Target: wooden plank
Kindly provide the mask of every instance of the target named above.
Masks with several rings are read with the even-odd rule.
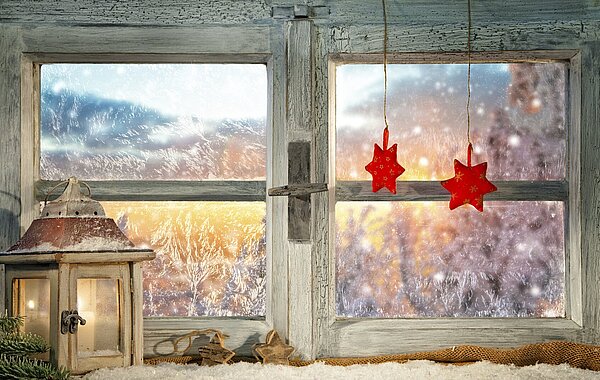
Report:
[[[521,23],[535,21],[574,20],[583,20],[593,18],[592,14],[598,10],[589,1],[581,0],[550,0],[546,1],[536,0],[521,1],[515,0],[472,1],[472,17],[474,25],[498,21],[510,23]],[[434,2],[423,0],[404,0],[400,2],[388,2],[387,9],[389,22],[402,24],[415,23],[427,25],[445,23],[466,24],[467,3],[463,1],[441,2]],[[356,0],[348,1],[328,1],[332,19],[339,22],[362,24],[375,23],[382,23],[382,16],[381,3]]]
[[[99,251],[91,253],[87,252],[69,252],[55,253],[25,254],[4,254],[0,255],[0,263],[7,264],[24,264],[47,263],[111,263],[134,262],[149,260],[154,259],[156,255],[153,251],[144,249],[139,249],[135,251],[126,252],[104,251]]]
[[[294,197],[288,197],[288,240],[308,241],[311,237],[311,201],[310,194]],[[290,142],[288,145],[288,179],[291,185],[307,183],[310,179],[310,142]]]
[[[23,27],[22,32],[26,52],[76,53],[153,53],[157,54],[180,53],[190,54],[213,53],[217,54],[270,53],[269,26],[232,26],[214,25],[195,28],[162,28],[158,27],[146,28],[101,27],[93,26],[83,27],[75,26],[69,27],[47,26]]]
[[[57,341],[57,348],[56,353],[57,365],[75,369],[76,361],[76,350],[71,343],[70,334],[61,334],[60,329],[61,324],[60,315],[64,310],[72,310],[77,308],[76,288],[72,281],[71,274],[71,268],[74,272],[77,270],[68,264],[60,264],[58,267],[58,278],[57,301],[58,307],[55,316],[55,322]]]
[[[266,324],[287,336],[288,328],[288,262],[287,225],[283,221],[287,221],[287,199],[278,197],[267,197],[267,224],[267,238],[271,245],[267,244],[267,281]],[[280,37],[284,35],[284,23],[271,29],[273,55],[269,65],[269,76],[272,101],[269,102],[271,119],[269,124],[267,146],[268,153],[267,158],[267,186],[272,187],[287,184],[288,165],[287,150],[286,95],[286,77],[285,40]]]
[[[314,357],[313,350],[313,319],[312,296],[312,265],[311,244],[294,242],[289,241],[289,259],[290,301],[289,305],[290,315],[289,342],[296,350],[295,354],[300,356],[303,359],[309,359]]]
[[[271,330],[271,326],[263,320],[240,318],[209,317],[205,318],[144,318],[144,358],[174,355],[173,344],[178,338],[194,330],[211,329],[219,329],[230,337],[225,340],[225,347],[234,351],[240,356],[252,356],[252,345],[265,341],[266,334]],[[198,347],[203,342],[209,342],[207,338],[200,338],[194,339],[190,353],[196,355]],[[184,349],[183,345],[188,344],[185,339],[177,349]]]
[[[332,282],[334,266],[330,250],[329,233],[334,228],[330,224],[333,220],[330,216],[330,205],[335,204],[335,177],[328,174],[336,172],[330,168],[335,165],[335,149],[330,149],[328,141],[336,141],[334,136],[335,130],[335,97],[330,89],[335,88],[335,78],[334,65],[329,63],[329,28],[317,27],[315,31],[315,111],[314,148],[315,161],[312,174],[315,181],[320,182],[329,182],[329,191],[325,193],[318,193],[313,196],[313,239],[312,260],[313,282],[313,356],[328,356],[329,342],[331,336],[329,328],[334,316],[331,312],[335,304],[334,296],[335,294]]]
[[[128,26],[141,25],[163,25],[167,26],[178,25],[198,25],[214,23],[233,24],[243,24],[270,18],[271,9],[267,2],[251,0],[221,0],[215,3],[205,4],[193,1],[163,2],[156,2],[145,0],[122,2],[113,2],[86,0],[66,0],[62,1],[44,0],[33,2],[13,0],[8,0],[0,2],[0,22],[28,24],[51,23],[81,25],[124,25]]]
[[[304,130],[308,131],[312,130],[313,117],[312,112],[312,51],[311,47],[312,41],[312,21],[308,20],[288,22],[287,39],[287,54],[288,62],[287,83],[288,89],[287,93],[288,115],[288,128],[291,130]]]
[[[266,195],[266,181],[85,181],[92,190],[92,198],[101,201],[107,200],[118,201],[251,201],[265,201]],[[44,201],[48,192],[61,181],[36,181],[35,193],[37,201]],[[57,189],[48,200],[54,199],[60,195],[61,190]]]
[[[478,36],[472,40],[472,51],[551,50],[571,50],[579,48],[584,41],[594,41],[600,39],[600,20],[594,20],[584,24],[580,21],[550,22],[536,22],[519,24],[487,23],[483,25],[477,25],[473,27],[473,35]],[[448,24],[430,25],[410,24],[390,25],[388,29],[389,36],[388,45],[388,51],[392,53],[409,52],[427,52],[436,53],[461,52],[466,53],[466,25]],[[383,25],[354,25],[337,24],[335,29],[330,30],[331,48],[331,53],[381,53],[383,41]]]
[[[546,63],[561,61],[568,61],[578,54],[578,50],[530,50],[526,51],[488,51],[478,52],[476,51],[471,53],[471,61],[473,64],[494,62],[495,63],[516,63],[523,62]],[[408,52],[406,53],[388,53],[387,60],[389,64],[440,64],[463,63],[468,62],[468,55],[463,52]],[[381,64],[383,61],[383,54],[378,53],[364,54],[359,54],[338,53],[333,54],[329,57],[331,61],[336,63],[359,64]]]
[[[143,286],[142,263],[130,263],[130,269],[132,281],[132,339],[133,343],[132,352],[132,365],[139,365],[143,364],[143,356],[144,344],[143,340],[144,336],[143,321]]]
[[[327,183],[312,183],[308,184],[303,184],[287,185],[268,189],[268,196],[288,196],[295,197],[302,196],[314,193],[323,192],[327,191]]]
[[[20,235],[19,226],[19,217],[21,212],[20,197],[20,166],[19,162],[20,152],[20,57],[21,50],[20,37],[16,27],[10,27],[0,26],[0,125],[3,131],[0,135],[0,159],[2,163],[0,179],[0,235],[0,250],[4,250],[14,243]]]
[[[37,155],[39,130],[37,127],[39,124],[39,113],[35,112],[37,103],[39,103],[39,69],[27,58],[23,56],[21,64],[21,208],[20,235],[22,236],[35,218],[39,216],[39,207],[35,207],[38,203],[35,199],[33,184],[37,176],[35,173],[39,173]]]
[[[598,289],[598,280],[600,276],[600,164],[598,148],[600,144],[600,96],[600,42],[595,42],[587,46],[582,52],[581,125],[581,173],[585,173],[581,178],[581,228],[582,239],[581,250],[583,323],[584,327],[600,331],[600,293]],[[598,343],[597,337],[595,342],[591,341],[589,343]]]
[[[441,186],[439,182],[421,181],[397,181],[397,194],[381,191],[373,194],[370,181],[338,181],[336,188],[336,201],[448,201],[450,197],[448,191]],[[564,181],[493,181],[499,190],[485,195],[485,201],[511,200],[516,201],[563,201],[568,199],[568,184]]]
[[[313,71],[312,52],[312,20],[295,20],[286,23],[287,27],[286,39],[287,45],[287,116],[288,134],[292,131],[305,131],[309,133],[313,126],[313,98],[312,75]],[[311,203],[310,195],[299,197],[288,198],[288,240],[307,241],[311,238]],[[310,183],[311,149],[310,140],[290,140],[288,135],[288,181],[290,185]]]
[[[422,329],[413,326],[405,320],[401,321],[380,320],[368,322],[349,322],[332,325],[332,333],[331,354],[335,356],[365,356],[426,351],[467,344],[498,347],[514,347],[529,343],[536,343],[553,340],[579,340],[583,331],[566,323],[553,325],[553,322],[546,324],[544,320],[536,320],[528,322],[524,328],[517,327],[518,323],[514,321],[498,325],[500,328],[478,327],[477,321],[470,321],[470,327],[464,328],[455,327],[456,320],[450,320],[446,327],[432,329],[424,326],[433,322],[425,321]],[[484,321],[485,325],[489,326],[491,321]],[[398,328],[399,325],[405,325],[405,328]]]
[[[10,284],[6,282],[6,269],[4,264],[0,264],[0,310],[8,310],[7,303],[7,290],[10,286]]]
[[[580,191],[581,181],[581,97],[582,90],[581,73],[581,54],[577,54],[571,61],[569,69],[568,85],[567,90],[569,94],[567,112],[568,130],[568,184],[569,198],[566,210],[567,215],[565,237],[566,249],[565,284],[565,291],[567,296],[566,308],[567,316],[580,325],[583,325],[582,285],[583,287],[581,262],[582,258],[581,245],[581,195]]]
[[[135,64],[136,63],[174,63],[197,64],[205,64],[216,63],[220,64],[237,63],[268,63],[271,54],[263,53],[195,53],[172,53],[168,54],[154,53],[91,53],[87,52],[83,53],[43,53],[26,53],[23,55],[26,60],[37,64],[44,63],[127,63]]]
[[[28,1],[6,0],[0,3],[0,21],[7,23],[31,24],[48,23],[82,25],[125,25],[129,26],[144,25],[177,25],[194,26],[213,23],[234,24],[262,23],[269,22],[272,17],[292,17],[293,7],[301,3],[297,0],[258,1],[248,0],[224,0],[203,5],[191,0],[183,0],[176,3],[156,2],[145,0],[122,2],[101,2],[90,0],[67,0],[63,1],[47,0]],[[488,0],[484,2],[472,2],[473,23],[480,24],[496,21],[516,24],[537,21],[591,20],[598,15],[598,7],[596,2],[588,0],[530,0],[526,1],[510,0]],[[388,2],[388,22],[401,24],[414,23],[430,25],[443,23],[466,24],[466,2],[434,2],[423,0],[404,0],[400,2]],[[365,24],[382,22],[381,7],[380,3],[361,0],[347,0],[343,1],[322,0],[308,2],[312,5],[327,5],[327,15],[330,22]],[[288,8],[286,13],[277,11]]]

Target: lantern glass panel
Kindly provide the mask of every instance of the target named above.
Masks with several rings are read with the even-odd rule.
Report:
[[[24,317],[23,331],[27,333],[33,333],[41,336],[45,341],[49,342],[50,304],[50,279],[13,279],[13,295],[15,315],[19,315]],[[40,358],[46,360],[48,359],[48,353],[44,353]]]
[[[77,308],[80,315],[86,320],[86,324],[78,328],[78,351],[80,356],[98,356],[121,355],[120,343],[121,329],[120,291],[121,285],[118,279],[103,279],[87,278],[77,280]]]

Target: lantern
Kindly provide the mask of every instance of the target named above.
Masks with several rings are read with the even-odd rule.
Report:
[[[45,358],[54,364],[66,367],[74,374],[81,374],[98,368],[125,366],[142,363],[143,356],[142,301],[142,285],[141,262],[155,258],[153,250],[136,248],[120,230],[113,219],[107,218],[100,203],[81,193],[80,184],[76,178],[70,178],[62,195],[54,201],[47,202],[40,218],[35,220],[20,240],[5,252],[0,254],[0,263],[5,265],[6,304],[10,315],[21,315],[25,317],[24,331],[40,334],[52,346]]]

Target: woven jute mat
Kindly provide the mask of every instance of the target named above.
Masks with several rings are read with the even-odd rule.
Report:
[[[544,363],[556,365],[566,363],[572,367],[600,371],[600,346],[596,346],[564,341],[553,341],[539,344],[531,344],[512,349],[500,349],[469,345],[463,345],[435,351],[365,357],[329,358],[324,358],[313,361],[290,360],[290,365],[297,366],[305,366],[317,362],[338,366],[348,366],[358,364],[373,364],[389,362],[397,362],[402,363],[412,360],[428,360],[443,363],[449,363],[460,364],[486,360],[498,364],[512,364],[518,366],[526,366]]]

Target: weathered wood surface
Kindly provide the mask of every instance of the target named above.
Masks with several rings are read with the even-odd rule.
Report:
[[[329,64],[329,36],[330,30],[325,28],[315,28],[315,112],[314,147],[315,160],[312,176],[316,182],[329,182],[329,191],[325,193],[318,193],[313,196],[313,232],[314,230],[312,254],[313,292],[313,349],[311,353],[313,357],[326,355],[330,334],[329,327],[332,320],[332,310],[335,302],[332,281],[334,277],[334,265],[333,256],[330,251],[330,231],[332,231],[329,206],[335,204],[335,176],[328,175],[335,172],[335,149],[329,146],[329,141],[335,141],[334,134],[336,128],[328,128],[334,125],[335,95],[333,91],[329,91],[329,86],[335,86],[335,69],[333,64]]]
[[[298,6],[294,0],[198,2],[184,1],[168,6],[147,0],[116,2],[42,0],[34,2],[7,0],[0,3],[0,23],[11,26],[0,26],[0,123],[2,130],[0,157],[11,162],[3,168],[0,178],[0,222],[0,243],[7,247],[18,238],[18,205],[8,205],[20,196],[18,162],[28,158],[19,156],[19,57],[22,52],[149,54],[177,54],[183,60],[187,54],[215,54],[219,59],[238,54],[272,53],[272,133],[268,140],[269,147],[267,187],[287,184],[287,142],[297,140],[312,141],[311,182],[328,182],[330,127],[333,123],[328,109],[334,109],[328,88],[333,85],[328,60],[330,53],[376,54],[381,52],[383,33],[380,4],[361,0],[317,0],[304,2],[312,6],[327,6],[331,14],[326,18],[315,19],[313,42],[313,131],[286,130],[286,101],[297,96],[288,93],[284,28],[286,19],[271,19],[271,6]],[[593,0],[507,0],[473,2],[473,50],[478,51],[537,50],[582,50],[581,159],[581,215],[577,214],[578,199],[573,191],[577,179],[569,173],[570,283],[580,281],[584,329],[573,333],[572,337],[598,343],[600,324],[600,293],[596,289],[600,271],[600,203],[598,149],[600,145],[599,124],[599,76],[600,4]],[[432,2],[425,0],[409,0],[389,3],[390,52],[465,52],[466,2]],[[312,195],[312,257],[315,344],[319,355],[341,351],[337,347],[348,347],[370,333],[369,325],[358,321],[352,334],[334,334],[330,328],[334,314],[334,256],[329,247],[330,213],[335,200],[335,190]],[[267,200],[267,235],[272,245],[268,262],[269,284],[266,323],[245,326],[251,330],[241,332],[235,326],[237,320],[228,328],[243,338],[272,327],[288,332],[287,230],[282,222],[288,219],[285,199]],[[473,341],[477,335],[500,344],[510,338],[521,343],[532,340],[560,337],[562,333],[539,333],[539,329],[513,329],[504,330],[450,329],[437,331],[444,337],[452,335],[461,343]],[[391,334],[382,336],[382,345],[371,348],[371,354],[390,341],[406,340],[406,344],[425,345],[417,333],[410,332],[406,337]],[[571,258],[578,249],[572,235],[582,235],[581,264]],[[195,324],[181,319],[176,330],[186,329]],[[156,343],[157,330],[145,330]],[[438,338],[423,330],[421,337]],[[573,118],[578,119],[577,108],[572,107]],[[579,219],[582,225],[581,234],[576,228]],[[578,279],[577,268],[582,268],[582,277]],[[571,285],[572,293],[579,291]]]
[[[6,285],[7,285],[6,280],[6,273],[5,266],[4,264],[0,264],[0,310],[8,310],[6,296],[7,292]]]
[[[472,51],[543,50],[572,50],[578,48],[584,41],[594,41],[600,38],[600,21],[586,21],[543,22],[519,24],[488,23],[480,26],[475,25],[473,29]],[[450,24],[435,26],[430,26],[421,24],[411,25],[393,25],[388,28],[388,52],[466,52],[466,38],[467,30],[465,25]],[[371,25],[361,26],[353,24],[344,26],[340,24],[330,29],[331,53],[381,53],[383,41],[383,29],[381,25]]]
[[[497,63],[529,62],[544,63],[562,61],[567,62],[578,54],[580,50],[532,50],[530,51],[493,51],[471,52],[471,62],[475,64],[492,62]],[[387,60],[388,64],[400,63],[409,64],[440,64],[463,63],[468,62],[468,56],[467,52],[436,52],[436,54],[420,52],[392,53],[387,53]],[[329,55],[329,59],[336,63],[362,63],[381,64],[383,61],[383,53],[336,53]]]
[[[536,343],[552,340],[581,340],[581,330],[572,323],[556,323],[550,320],[531,320],[520,328],[518,323],[511,321],[500,323],[495,327],[488,321],[471,320],[459,325],[456,320],[449,319],[445,322],[445,326],[435,327],[436,322],[428,321],[420,321],[413,323],[409,320],[387,320],[383,319],[358,323],[350,321],[336,322],[332,327],[330,342],[328,348],[328,355],[337,356],[365,356],[396,353],[406,353],[430,350],[468,344],[498,347],[513,347],[529,343]]]
[[[288,126],[289,130],[300,130],[311,131],[313,122],[312,107],[313,90],[312,81],[312,21],[306,20],[300,21],[292,21],[287,23],[287,47],[288,69],[287,77],[288,115]]]
[[[36,23],[45,22],[52,22],[57,24],[88,25],[125,25],[129,26],[146,25],[188,25],[212,23],[229,24],[247,23],[256,20],[270,19],[271,8],[266,1],[242,0],[209,1],[200,2],[194,1],[160,2],[137,0],[124,2],[120,1],[63,0],[26,1],[4,0],[0,4],[0,22]]]
[[[188,28],[148,28],[144,27],[134,28],[113,27],[45,26],[25,26],[21,30],[25,52],[72,53],[107,53],[118,54],[147,53],[164,54],[170,53],[183,54],[249,54],[270,53],[269,26],[251,26],[247,27],[214,25],[202,26],[194,29]]]
[[[600,293],[598,286],[600,275],[600,137],[600,75],[600,42],[590,43],[582,53],[582,70],[581,109],[582,113],[581,134],[581,223],[582,231],[581,260],[583,292],[583,323],[585,327],[600,331]],[[595,344],[600,342],[597,335]]]
[[[20,70],[20,43],[17,29],[0,26],[0,131],[0,186],[0,250],[4,250],[14,243],[19,238],[20,194],[20,167],[19,163],[20,151]]]
[[[582,214],[581,201],[581,142],[582,103],[581,52],[571,59],[569,70],[569,85],[568,90],[570,95],[567,100],[570,112],[568,114],[568,143],[569,151],[574,153],[568,156],[567,178],[569,189],[569,196],[567,204],[568,215],[566,220],[565,239],[566,243],[565,290],[567,295],[566,310],[566,315],[579,325],[583,325],[582,287],[584,286],[581,266],[582,252],[581,218]]]
[[[306,241],[310,240],[311,234],[311,197],[309,193],[302,196],[288,198],[288,240]],[[288,178],[291,184],[298,184],[307,183],[310,179],[310,142],[290,142],[288,146],[288,157],[289,161],[288,168]]]
[[[311,244],[295,242],[289,241],[289,248],[290,286],[290,317],[289,342],[296,350],[296,354],[305,359],[310,359],[313,355],[313,312],[312,289],[312,269]]]
[[[44,22],[60,24],[89,25],[193,25],[215,23],[229,24],[252,23],[262,23],[270,20],[272,15],[276,17],[293,17],[294,6],[326,7],[315,16],[322,17],[321,13],[325,13],[333,20],[355,24],[382,23],[381,3],[359,0],[313,0],[309,1],[287,0],[231,0],[203,2],[199,3],[191,0],[178,1],[177,4],[140,0],[124,2],[114,1],[72,0],[39,0],[35,1],[5,0],[0,4],[0,22],[9,23],[39,23]],[[549,0],[543,1],[487,0],[472,2],[472,16],[475,23],[498,21],[518,23],[551,20],[582,20],[597,19],[600,8],[597,2],[592,0]],[[399,2],[388,2],[388,19],[390,23],[410,23],[433,24],[451,21],[455,23],[466,23],[466,2],[456,1],[439,3],[426,0],[407,0]]]
[[[134,252],[123,253],[125,252],[103,251],[90,253],[74,252],[56,253],[26,254],[4,254],[0,255],[0,263],[7,264],[66,263],[111,263],[134,262],[152,260],[156,255],[153,251],[149,250],[141,249]]]
[[[144,357],[149,358],[153,357],[174,355],[173,344],[177,339],[193,330],[217,329],[226,333],[230,337],[225,341],[228,348],[243,356],[252,356],[252,346],[257,343],[263,342],[267,333],[271,328],[264,320],[241,318],[209,317],[205,318],[145,318],[144,323]],[[207,344],[209,337],[203,338],[193,339],[189,354],[197,355],[199,346]]]
[[[371,181],[338,181],[336,187],[336,201],[449,201],[450,193],[437,182],[423,181],[397,181],[397,193],[393,194],[387,191],[372,192]],[[485,195],[484,201],[510,200],[527,201],[566,201],[568,196],[568,184],[564,181],[492,181],[499,190]]]
[[[85,181],[90,187],[92,191],[92,198],[101,201],[105,200],[126,201],[255,201],[264,201],[266,197],[265,181],[121,181],[117,182],[109,181]],[[61,181],[37,181],[35,191],[37,201],[43,201],[46,197],[47,192]],[[61,191],[56,191],[48,200],[55,199]]]
[[[130,263],[131,283],[132,289],[132,339],[133,343],[132,352],[132,365],[143,365],[143,355],[144,347],[143,336],[144,332],[143,325],[143,294],[144,292],[143,285],[142,262]]]
[[[306,133],[307,139],[298,140],[288,137],[288,180],[290,185],[311,183],[311,137],[310,133],[313,127],[313,94],[312,21],[308,20],[288,21],[286,34],[287,48],[287,120],[288,132],[301,131]],[[311,239],[311,195],[288,198],[288,240],[307,241]]]
[[[286,61],[284,31],[284,25],[282,24],[271,28],[270,34],[272,51],[272,57],[269,63],[268,73],[271,86],[269,109],[268,113],[271,117],[267,134],[267,188],[288,184],[287,135],[287,128],[286,117],[287,113],[286,96]],[[267,241],[271,242],[271,246],[267,245],[267,282],[266,323],[273,329],[287,333],[289,316],[288,301],[288,262],[287,225],[283,221],[287,220],[287,199],[278,197],[267,197],[267,204],[267,224]]]
[[[323,183],[313,183],[309,184],[303,184],[287,185],[268,189],[268,196],[283,196],[294,197],[303,196],[314,193],[323,192],[327,191],[327,184]]]

